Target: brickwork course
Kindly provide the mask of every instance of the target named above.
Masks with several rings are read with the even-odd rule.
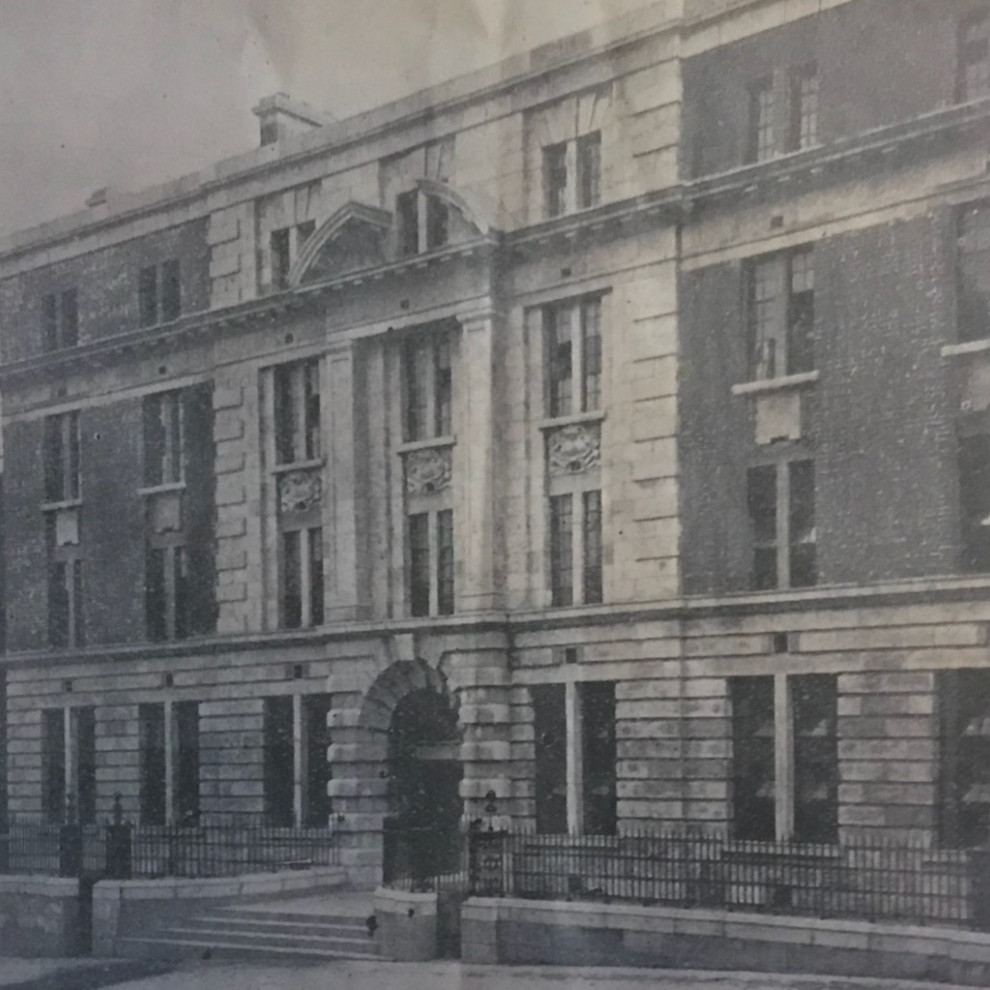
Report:
[[[960,441],[990,432],[990,345],[964,325],[957,272],[961,216],[985,201],[989,104],[959,42],[983,7],[926,0],[668,2],[351,119],[305,127],[285,96],[258,107],[262,133],[280,140],[171,183],[20,233],[0,245],[6,767],[0,812],[31,820],[50,814],[53,738],[63,738],[66,797],[93,763],[96,817],[107,818],[119,793],[125,817],[140,820],[158,784],[171,821],[192,785],[201,817],[271,815],[273,794],[292,794],[292,819],[330,818],[356,883],[380,880],[383,824],[411,794],[395,763],[396,726],[413,710],[431,712],[415,766],[443,763],[458,817],[580,830],[598,814],[606,827],[738,829],[747,760],[740,750],[740,677],[772,687],[770,780],[762,790],[779,840],[801,829],[803,800],[817,800],[838,830],[946,841],[939,808],[977,814],[982,797],[955,796],[965,747],[946,752],[949,684],[980,684],[969,725],[990,724],[990,577],[969,567],[973,494],[960,478]],[[832,742],[817,798],[794,783],[796,711],[807,674],[828,686],[816,724]],[[813,296],[807,365],[754,370],[753,334],[768,334],[797,361],[798,310]],[[181,703],[196,703],[197,782],[180,781]],[[755,519],[753,468],[773,468],[773,514]],[[147,749],[160,724],[167,783],[148,782]],[[93,709],[93,754],[80,754],[78,710]],[[771,556],[776,578],[754,588],[754,561]],[[796,259],[810,254],[814,279],[799,290]],[[813,464],[811,503],[794,480]],[[329,695],[326,727],[309,717]]]

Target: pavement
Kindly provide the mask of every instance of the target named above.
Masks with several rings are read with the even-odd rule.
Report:
[[[111,985],[123,990],[510,990],[678,990],[964,990],[947,984],[930,984],[899,980],[857,979],[823,976],[698,972],[608,968],[474,966],[451,962],[412,964],[347,961],[320,964],[258,965],[217,962],[186,963],[166,969],[163,965],[116,961],[74,960],[31,960],[0,958],[0,987],[15,990],[92,990]]]

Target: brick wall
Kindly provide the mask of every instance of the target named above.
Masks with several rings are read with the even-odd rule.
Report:
[[[817,61],[820,84],[819,138],[825,143],[929,112],[952,103],[955,95],[957,22],[936,4],[919,0],[864,0],[810,17],[705,52],[684,62],[684,136],[682,158],[686,173],[696,175],[726,170],[744,162],[749,111],[749,86],[776,71]]]
[[[42,353],[42,299],[48,293],[76,287],[77,292],[80,344],[137,330],[139,326],[138,273],[143,266],[156,265],[173,258],[180,258],[182,313],[203,311],[209,306],[209,250],[206,240],[207,223],[204,219],[34,269],[0,283],[0,319],[5,329],[2,345],[4,361],[16,361]]]
[[[949,214],[889,224],[815,242],[816,365],[821,377],[803,396],[803,440],[786,450],[755,444],[752,398],[731,395],[731,385],[747,381],[740,262],[725,263],[686,273],[682,278],[681,442],[684,585],[688,594],[740,591],[748,588],[750,567],[745,469],[779,454],[815,458],[819,584],[861,582],[953,573],[957,568],[959,541],[956,453],[949,383],[940,354],[941,345],[951,339],[953,273]]]

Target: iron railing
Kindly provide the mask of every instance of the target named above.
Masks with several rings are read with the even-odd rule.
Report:
[[[261,822],[233,823],[207,823],[191,826],[137,826],[121,822],[103,825],[55,824],[30,821],[0,823],[0,873],[60,876],[105,876],[119,879],[173,877],[227,877],[256,872],[272,872],[338,864],[338,847],[331,830],[323,828],[269,826]]]
[[[521,832],[474,832],[469,838],[470,892],[481,895],[545,899],[609,901],[809,916],[966,927],[985,926],[990,902],[990,854],[979,850],[943,850],[923,841],[909,842],[878,836],[849,836],[837,845],[733,840],[723,835],[657,831],[608,836],[540,835]]]

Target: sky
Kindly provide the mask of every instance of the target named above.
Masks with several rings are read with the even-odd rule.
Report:
[[[101,186],[128,192],[182,175],[258,145],[257,120],[250,111],[262,96],[284,91],[338,117],[346,117],[443,80],[649,4],[646,0],[0,0],[0,234],[30,226],[82,208],[89,195]]]

